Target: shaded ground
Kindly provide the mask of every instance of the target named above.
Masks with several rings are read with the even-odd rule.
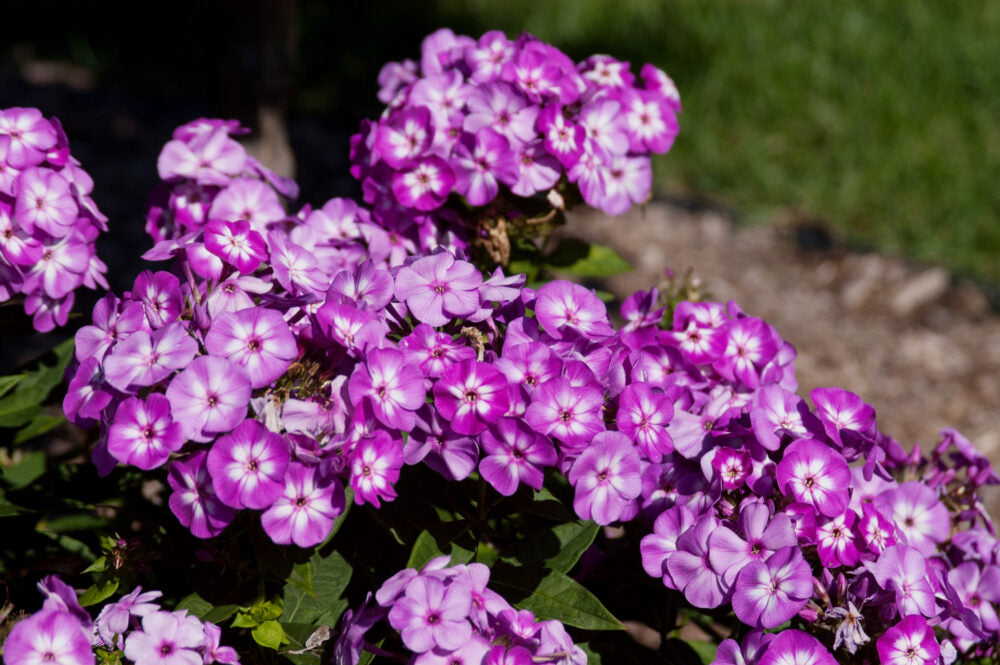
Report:
[[[789,220],[768,226],[738,227],[721,211],[694,211],[659,201],[618,219],[592,212],[576,215],[568,225],[576,235],[615,247],[636,270],[607,280],[606,287],[620,297],[661,282],[666,267],[681,275],[686,269],[703,282],[709,300],[736,300],[748,314],[764,318],[798,350],[797,373],[802,396],[818,386],[839,386],[857,393],[876,408],[879,428],[900,441],[908,449],[918,443],[925,451],[938,442],[940,429],[954,426],[999,464],[1000,460],[1000,320],[981,291],[972,284],[955,280],[940,268],[929,268],[871,253],[861,253],[834,246],[822,232]],[[989,501],[994,519],[1000,514],[1000,494],[992,493]]]

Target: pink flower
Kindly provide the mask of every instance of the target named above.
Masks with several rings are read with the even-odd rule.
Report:
[[[262,526],[273,542],[280,544],[292,543],[304,548],[319,544],[329,535],[336,517],[342,513],[345,507],[345,498],[342,488],[337,481],[322,485],[316,479],[316,469],[294,462],[288,465],[284,480],[284,490],[261,516]]]
[[[244,368],[249,376],[251,388],[261,388],[268,385],[284,374],[299,353],[295,337],[280,312],[262,307],[252,307],[235,312],[224,312],[214,319],[205,339],[205,346],[211,355],[226,359]]]
[[[14,624],[4,643],[3,659],[6,665],[93,665],[95,660],[88,635],[78,619],[67,611],[46,610],[37,613]]]
[[[447,586],[439,580],[432,577],[419,576],[407,585],[405,595],[395,603],[389,613],[390,624],[399,631],[405,645],[415,653],[424,653],[436,647],[449,651],[458,649],[472,638],[472,627],[467,618],[472,608],[472,599],[468,589],[462,584],[452,584]]]
[[[470,359],[451,365],[434,385],[433,392],[435,405],[443,416],[450,421],[452,429],[457,433],[470,435],[480,433],[506,413],[509,407],[509,399],[506,379],[500,371],[490,364]]]
[[[225,504],[234,508],[267,509],[285,488],[285,473],[290,460],[291,451],[288,442],[281,436],[270,431],[258,421],[248,419],[239,424],[231,433],[221,437],[212,445],[207,458],[207,465],[216,493]]]
[[[641,492],[640,462],[638,453],[627,437],[617,432],[601,432],[594,437],[592,443],[573,464],[569,474],[569,481],[575,487],[574,510],[583,519],[592,519],[599,524],[607,525],[622,517],[629,505]]]
[[[249,376],[243,368],[228,360],[211,356],[200,356],[192,361],[189,366],[173,378],[166,391],[175,420],[181,424],[186,438],[203,441],[211,439],[212,435],[231,430],[245,417],[251,393],[251,384]]]

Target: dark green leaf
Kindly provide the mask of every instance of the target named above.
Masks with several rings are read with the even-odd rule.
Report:
[[[662,651],[669,661],[681,665],[706,665],[713,662],[715,657],[715,645],[702,642],[686,641],[672,636],[663,642]],[[695,648],[696,643],[700,646]]]
[[[83,571],[84,573],[93,572],[104,572],[106,565],[106,556],[101,556]]]
[[[717,650],[717,645],[711,642],[695,640],[686,640],[687,645],[691,647],[698,655],[703,665],[709,665],[716,660]]]
[[[277,650],[279,649],[283,641],[287,641],[285,637],[285,632],[277,620],[268,620],[254,628],[251,633],[253,640],[262,646]]]
[[[576,644],[587,656],[587,665],[602,665],[601,655],[592,649],[588,643],[584,642],[583,643],[577,642]]]
[[[191,614],[203,620],[206,615],[213,607],[209,602],[204,599],[197,593],[192,593],[180,600],[174,609],[181,610],[186,610]]]
[[[588,630],[623,630],[624,626],[615,618],[591,592],[565,574],[532,567],[516,567],[498,563],[494,568],[490,586],[519,608],[531,610],[539,620],[557,619],[568,625]]]
[[[21,379],[25,378],[26,374],[18,374],[14,375],[0,376],[0,397],[1,397],[11,390]]]
[[[32,403],[29,397],[23,397],[16,393],[0,400],[0,427],[19,427],[26,424],[43,411],[43,407],[37,403]]]
[[[557,249],[545,259],[546,266],[553,272],[586,278],[599,278],[608,277],[629,271],[633,268],[612,248],[602,245],[592,245],[575,238],[569,238],[562,241]]]
[[[313,584],[314,575],[311,562],[294,565],[292,572],[287,579],[288,583],[301,590],[312,597],[316,596]]]
[[[502,558],[506,561],[526,566],[535,566],[544,567],[557,572],[568,573],[593,541],[600,527],[592,521],[560,524],[550,528],[534,532],[505,552]]]
[[[35,451],[22,455],[18,462],[10,466],[3,468],[3,479],[14,489],[26,486],[45,473],[45,453],[41,451]]]
[[[37,415],[24,427],[17,432],[14,439],[14,443],[18,444],[50,431],[66,421],[64,415],[53,415],[42,413]]]
[[[468,536],[469,524],[467,520],[460,520],[453,522],[444,522],[420,533],[417,538],[411,551],[406,567],[420,569],[434,558],[444,555],[450,555],[452,565],[468,563],[474,556],[474,550],[459,545],[457,541],[464,536]],[[471,547],[475,544],[469,541],[467,544]]]
[[[89,531],[106,526],[109,520],[97,516],[91,513],[72,513],[70,514],[59,515],[39,522],[38,529],[56,533],[63,533],[79,531]]]
[[[83,607],[94,605],[110,597],[118,588],[119,584],[118,580],[111,580],[102,585],[100,583],[93,585],[84,592],[79,598],[79,604]]]
[[[285,608],[281,618],[284,623],[294,623],[313,624],[338,612],[337,602],[350,579],[353,569],[340,553],[332,550],[328,556],[322,558],[318,552],[309,559],[313,572],[313,594],[308,593],[294,583],[286,583],[283,594]]]
[[[0,489],[0,517],[6,517],[19,514],[36,512],[32,510],[12,503],[4,496],[2,489]]]

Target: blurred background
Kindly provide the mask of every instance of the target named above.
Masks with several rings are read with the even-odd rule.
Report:
[[[1000,264],[1000,3],[990,0],[960,2],[675,0],[479,0],[383,1],[255,0],[146,2],[5,0],[0,43],[0,106],[36,106],[63,121],[75,154],[96,179],[94,197],[113,225],[102,247],[116,291],[130,287],[148,243],[142,233],[144,200],[156,182],[155,157],[175,126],[197,117],[236,117],[253,130],[258,156],[300,180],[303,203],[321,204],[330,197],[357,195],[358,188],[347,172],[348,139],[362,118],[378,114],[376,75],[386,61],[418,57],[421,38],[441,26],[476,37],[490,29],[534,33],[578,60],[597,52],[631,61],[634,71],[650,61],[672,75],[682,96],[681,132],[672,152],[655,160],[656,203],[622,221],[581,217],[580,231],[604,238],[637,266],[635,274],[607,286],[617,294],[654,285],[669,266],[679,275],[690,268],[712,298],[737,298],[749,313],[764,316],[800,350],[801,386],[843,385],[877,406],[880,427],[906,444],[933,445],[940,427],[955,425],[995,456],[1000,455],[1000,327],[996,314]]]

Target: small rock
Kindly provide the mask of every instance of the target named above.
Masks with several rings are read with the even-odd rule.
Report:
[[[857,260],[858,265],[857,274],[844,285],[841,294],[844,305],[849,309],[858,309],[865,303],[881,281],[884,270],[883,259],[876,255],[872,254],[861,257]]]
[[[938,299],[946,292],[950,281],[950,274],[944,268],[931,268],[913,277],[903,284],[893,298],[891,305],[892,311],[898,316],[905,316]]]

